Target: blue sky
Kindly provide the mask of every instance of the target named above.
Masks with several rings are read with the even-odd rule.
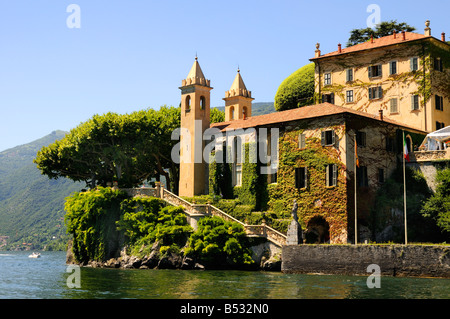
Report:
[[[382,21],[395,19],[416,27],[418,33],[423,33],[425,19],[431,20],[432,35],[440,38],[441,31],[450,36],[449,0],[407,1],[350,0],[340,1],[329,0],[313,1],[214,1],[74,0],[17,0],[11,1],[1,0],[0,9],[0,151],[35,140],[57,129],[69,130],[94,115],[109,112],[127,113],[150,107],[157,109],[163,104],[179,106],[181,80],[186,77],[197,53],[201,67],[214,88],[211,93],[212,106],[224,105],[222,98],[233,82],[238,65],[247,87],[258,102],[273,101],[278,86],[290,74],[307,63],[314,54],[316,42],[320,42],[323,53],[336,50],[339,42],[345,45],[351,29],[367,27],[366,21],[370,14],[367,10],[368,4],[378,4]],[[80,9],[80,28],[67,28],[66,20],[72,14],[65,11],[70,4],[77,4]]]

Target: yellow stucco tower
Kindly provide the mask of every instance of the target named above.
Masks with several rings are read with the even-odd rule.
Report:
[[[181,125],[180,148],[180,169],[179,192],[180,196],[191,196],[204,194],[207,190],[206,171],[207,166],[203,158],[203,151],[204,147],[203,134],[206,129],[210,127],[210,89],[211,91],[210,80],[206,79],[201,69],[197,57],[186,79],[182,80],[181,93]]]
[[[240,74],[240,70],[238,68],[237,74],[231,86],[230,90],[226,91],[224,100],[225,102],[225,121],[229,121],[239,119],[244,119],[251,116],[251,112],[252,100],[254,100],[251,96],[251,91],[248,91]]]

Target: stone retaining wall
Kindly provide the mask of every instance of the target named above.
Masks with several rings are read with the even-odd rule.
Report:
[[[367,268],[370,264],[375,264],[380,267],[381,275],[390,276],[444,277],[450,278],[450,247],[446,246],[410,245],[406,246],[402,245],[356,245],[293,245],[291,246],[283,246],[282,251],[282,271],[286,273],[316,273],[335,274],[358,275],[368,275]]]

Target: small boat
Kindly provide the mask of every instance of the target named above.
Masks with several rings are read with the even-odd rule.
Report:
[[[33,252],[32,254],[27,257],[31,258],[40,258],[40,253]]]

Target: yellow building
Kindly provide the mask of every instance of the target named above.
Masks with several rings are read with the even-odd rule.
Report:
[[[361,43],[344,49],[338,43],[338,50],[325,54],[321,54],[319,42],[316,46],[315,57],[310,59],[315,63],[315,93],[317,102],[327,102],[377,115],[381,109],[384,115],[392,119],[429,132],[450,125],[450,45],[445,42],[445,33],[441,34],[441,40],[431,36],[431,30],[427,20],[424,35],[408,32],[395,33],[391,35]]]

